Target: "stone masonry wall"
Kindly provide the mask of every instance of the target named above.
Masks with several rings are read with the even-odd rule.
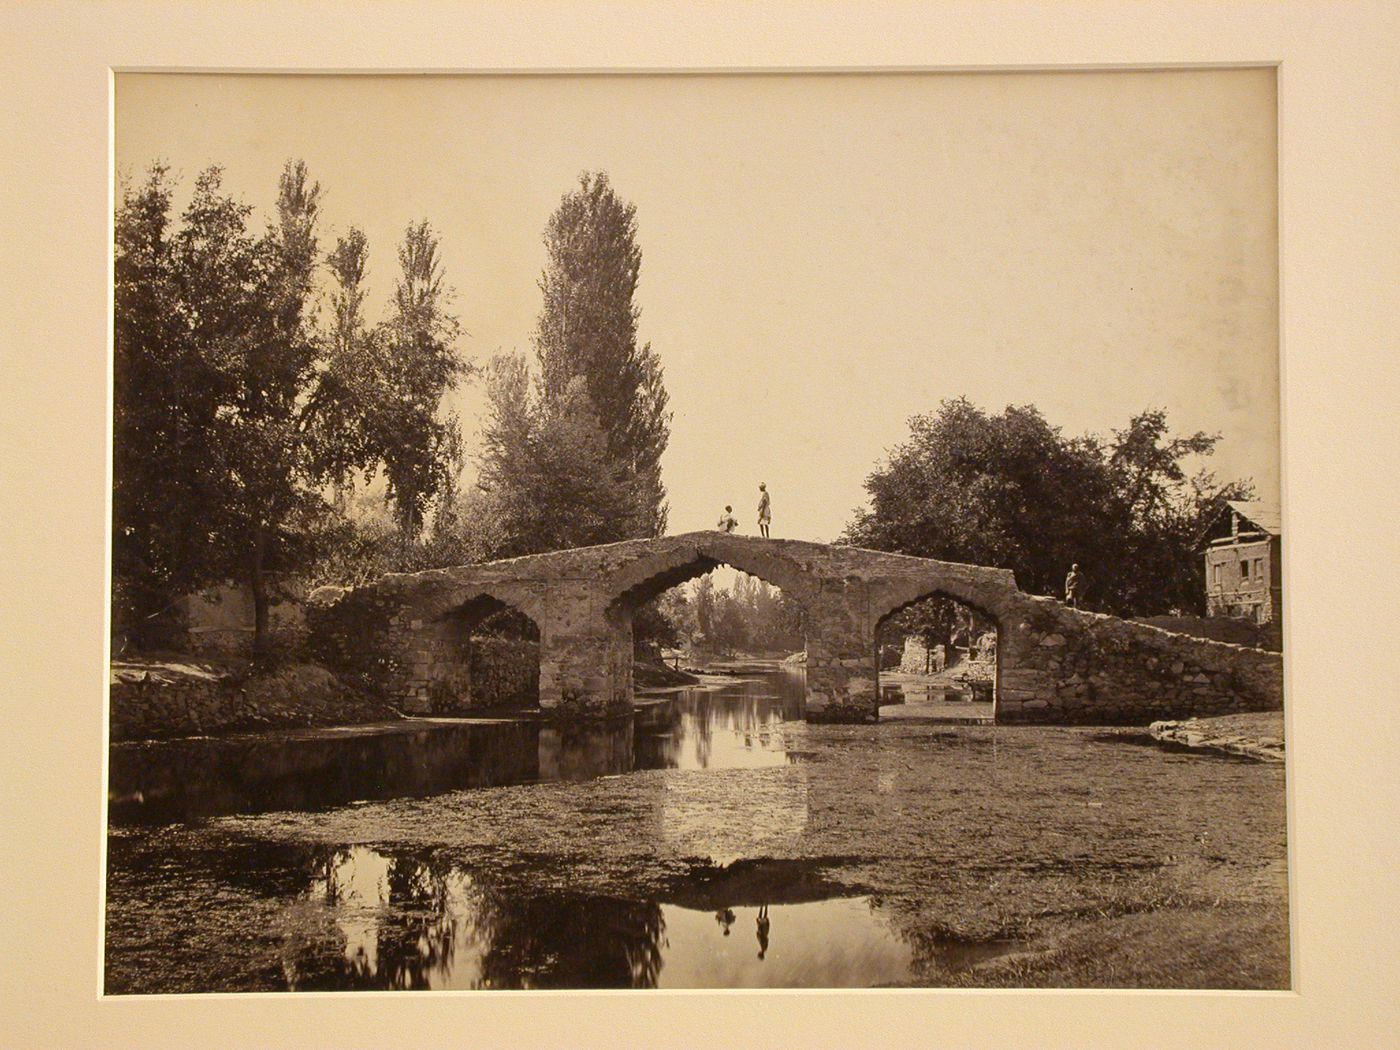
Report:
[[[506,637],[474,636],[471,641],[470,687],[466,707],[470,709],[534,705],[538,698],[540,648],[538,643],[530,640]]]
[[[393,594],[366,588],[350,591],[339,588],[323,588],[308,597],[307,614],[313,653],[367,691],[397,703],[406,713],[421,715],[461,715],[477,709],[534,702],[538,695],[540,674],[540,649],[538,643],[510,638],[472,637],[470,621],[450,615],[429,619]]]
[[[1068,608],[1056,600],[1025,595],[1007,570],[948,563],[839,546],[706,532],[554,552],[484,564],[390,575],[351,592],[324,589],[309,596],[307,613],[313,649],[329,665],[405,711],[426,713],[469,697],[472,674],[464,632],[471,627],[463,613],[482,597],[513,606],[532,618],[540,630],[540,706],[565,719],[629,713],[632,699],[632,611],[660,590],[724,563],[759,575],[792,592],[806,612],[808,717],[811,721],[871,721],[878,717],[875,634],[879,623],[892,612],[935,593],[980,610],[999,626],[994,664],[998,722],[1131,724],[1235,711],[1278,710],[1282,703],[1282,659],[1276,654],[1187,636]]]
[[[113,741],[177,737],[223,732],[362,723],[398,718],[398,711],[349,689],[325,668],[298,663],[257,675],[235,674],[206,663],[161,663],[131,660],[115,662],[111,671],[109,694],[110,734]]]
[[[929,647],[919,635],[909,635],[905,637],[899,668],[902,673],[911,674],[927,674],[936,673],[943,670],[946,662],[945,647],[940,644]]]
[[[1002,633],[1012,635],[1017,659],[1008,665],[1004,651],[996,716],[998,723],[1081,724],[1148,724],[1154,720],[1282,709],[1282,657],[1275,653],[1173,633],[1112,617],[1069,609],[1055,600],[1026,597]]]

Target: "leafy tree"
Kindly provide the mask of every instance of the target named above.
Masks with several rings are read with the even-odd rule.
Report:
[[[221,540],[227,524],[217,430],[217,367],[198,353],[182,303],[181,286],[170,225],[172,186],[167,166],[155,164],[140,187],[125,187],[116,213],[114,278],[113,529],[114,627],[132,631],[148,623],[173,598],[206,583],[225,560]]]
[[[750,627],[743,602],[731,592],[720,591],[716,593],[712,643],[722,651],[731,653],[748,647],[751,640]]]
[[[1212,455],[1220,436],[1201,433],[1171,437],[1164,410],[1151,409],[1134,416],[1126,429],[1114,431],[1108,451],[1108,470],[1113,481],[1121,515],[1128,518],[1131,526],[1119,540],[1122,564],[1130,569],[1117,580],[1118,608],[1145,614],[1179,609],[1203,612],[1203,567],[1195,546],[1199,533],[1224,500],[1253,498],[1253,486],[1247,481],[1220,482],[1204,468],[1188,476],[1182,460]]]
[[[184,592],[232,578],[249,584],[254,599],[257,646],[265,640],[272,573],[308,565],[337,523],[322,491],[395,452],[387,439],[413,446],[427,427],[421,415],[400,413],[396,427],[387,427],[376,407],[385,401],[384,370],[370,367],[381,348],[362,321],[365,244],[353,230],[327,259],[336,284],[330,333],[317,330],[312,300],[320,260],[317,231],[321,192],[301,162],[288,162],[281,175],[275,215],[264,235],[255,236],[247,229],[251,208],[223,193],[218,167],[202,172],[177,229],[170,229],[171,188],[166,170],[157,164],[139,189],[125,191],[116,217],[114,570],[126,614],[146,619]],[[401,347],[424,332],[441,334],[452,326],[440,319],[397,328]],[[406,302],[437,301],[428,293]]]
[[[631,477],[638,511],[618,520],[627,524],[613,539],[664,534],[667,512],[660,460],[668,442],[670,417],[660,361],[649,345],[637,346],[637,322],[640,312],[634,301],[641,266],[634,205],[622,201],[611,188],[606,173],[583,173],[577,190],[565,195],[544,232],[549,261],[539,283],[545,301],[533,336],[545,403],[568,398],[574,378],[581,377],[601,428],[611,463]]]
[[[1219,438],[1201,433],[1170,439],[1164,413],[1154,410],[1137,415],[1109,443],[1093,436],[1066,438],[1031,406],[1009,408],[990,416],[962,398],[910,421],[911,434],[865,482],[871,505],[857,513],[842,538],[852,544],[928,557],[1010,568],[1024,589],[1059,596],[1067,568],[1077,562],[1089,581],[1089,603],[1101,610],[1134,615],[1201,607],[1198,558],[1191,547],[1195,529],[1220,498],[1234,498],[1249,491],[1247,483],[1218,484],[1208,473],[1187,478],[1182,459],[1210,454]],[[944,626],[935,616],[925,627],[941,634]]]
[[[700,638],[707,642],[713,640],[715,632],[716,596],[713,578],[707,574],[699,579],[695,585],[693,600],[697,633]]]
[[[388,497],[396,507],[398,525],[405,540],[418,536],[429,501],[449,487],[461,464],[460,429],[455,415],[441,415],[442,396],[469,371],[454,347],[461,330],[458,321],[447,310],[452,295],[445,287],[438,253],[439,239],[426,221],[408,225],[398,252],[401,273],[393,296],[393,313],[382,333],[382,400],[378,414],[379,440],[388,486]]]
[[[488,418],[482,434],[478,483],[484,498],[477,507],[477,516],[488,519],[495,538],[489,557],[510,557],[547,550],[609,542],[634,522],[637,511],[636,479],[616,470],[582,377],[575,377],[557,397],[547,400],[531,399],[529,370],[522,356],[497,356],[487,373]]]

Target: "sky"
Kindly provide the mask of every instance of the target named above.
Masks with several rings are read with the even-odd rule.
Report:
[[[1031,403],[1068,435],[1122,428],[1142,408],[1163,407],[1175,430],[1220,432],[1222,440],[1209,466],[1223,478],[1252,477],[1263,500],[1279,499],[1276,93],[1272,69],[1144,72],[784,75],[340,76],[121,74],[116,77],[115,158],[118,175],[139,177],[156,158],[169,162],[187,194],[200,169],[221,164],[226,188],[267,216],[284,161],[301,157],[325,189],[323,247],[356,225],[370,238],[370,317],[378,316],[396,277],[395,247],[407,223],[425,218],[436,228],[468,359],[531,349],[548,217],[584,171],[606,170],[618,195],[635,204],[642,257],[639,336],[659,354],[674,414],[664,466],[672,533],[712,527],[726,503],[734,505],[741,532],[755,532],[759,481],[773,493],[773,535],[832,541],[866,500],[862,482],[908,434],[908,419],[962,395],[990,412]],[[477,383],[450,395],[472,447],[485,400]]]

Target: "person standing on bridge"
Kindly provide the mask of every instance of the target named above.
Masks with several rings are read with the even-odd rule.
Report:
[[[758,522],[763,538],[769,538],[769,527],[771,519],[771,509],[770,496],[764,483],[760,483],[759,488],[761,494],[758,506]]]
[[[1073,608],[1078,608],[1083,589],[1083,578],[1079,571],[1078,563],[1073,563],[1065,581],[1065,602]]]
[[[732,516],[732,505],[725,505],[724,512],[717,524],[717,528],[726,534],[734,532],[737,527],[737,520]]]

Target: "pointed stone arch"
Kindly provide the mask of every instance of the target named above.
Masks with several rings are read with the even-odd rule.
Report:
[[[617,569],[606,584],[610,608],[621,606],[634,609],[673,587],[706,574],[723,564],[777,587],[804,607],[815,596],[820,582],[797,561],[778,551],[755,549],[751,540],[714,534],[635,559]]]

